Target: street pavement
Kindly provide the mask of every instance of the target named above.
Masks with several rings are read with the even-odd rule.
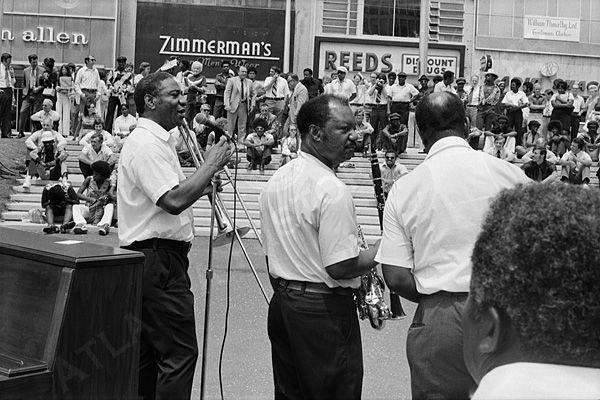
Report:
[[[227,325],[227,336],[223,352],[221,373],[224,399],[273,399],[273,385],[269,343],[266,326],[268,306],[238,243],[233,246],[228,293],[228,274],[227,263],[230,246],[217,247],[213,253],[213,277],[211,286],[210,315],[208,330],[205,394],[205,399],[220,399],[219,372],[219,356],[224,333]],[[377,331],[371,327],[367,320],[360,322],[362,336],[364,365],[363,399],[410,399],[410,377],[405,350],[406,334],[416,307],[414,303],[403,300],[403,305],[408,317],[400,321],[387,321],[383,330]],[[202,345],[206,288],[206,277],[208,249],[208,238],[195,238],[190,255],[190,276],[195,297],[196,329],[200,354],[196,369],[192,399],[200,399]],[[269,298],[272,294],[261,246],[256,239],[244,240],[244,245]],[[117,234],[114,230],[106,237],[99,236],[94,228],[86,235],[56,235],[57,240],[74,239],[111,246],[118,246]],[[12,226],[13,227],[41,233],[42,225]],[[229,313],[226,326],[226,313],[229,302]]]

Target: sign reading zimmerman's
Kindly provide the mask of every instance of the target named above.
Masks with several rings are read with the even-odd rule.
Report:
[[[568,41],[579,42],[580,38],[580,28],[581,26],[580,19],[525,15],[524,20],[524,38],[533,39],[541,39],[559,41]]]
[[[283,10],[275,10],[214,6],[180,5],[138,1],[136,36],[136,50],[135,59],[150,62],[153,67],[162,65],[167,58],[175,56],[192,61],[198,60],[204,65],[203,75],[213,79],[221,70],[221,62],[226,59],[234,69],[241,65],[257,68],[259,77],[265,77],[272,65],[279,65],[283,54],[284,38],[285,14]]]

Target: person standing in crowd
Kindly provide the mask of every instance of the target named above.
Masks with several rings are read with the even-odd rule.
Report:
[[[582,121],[582,115],[585,111],[585,101],[581,94],[579,84],[574,83],[571,88],[571,92],[574,98],[573,107],[574,107],[571,114],[571,120],[570,133],[571,139],[576,138],[579,132],[580,124]]]
[[[468,95],[466,107],[466,114],[469,119],[469,125],[470,129],[476,128],[477,112],[477,107],[479,104],[480,89],[479,76],[474,74],[471,78],[470,86],[467,90]]]
[[[540,133],[546,136],[546,127],[543,126],[543,120],[542,113],[545,107],[545,103],[546,99],[544,94],[541,91],[541,87],[540,83],[536,82],[533,87],[533,91],[529,97],[529,110],[530,110],[528,123],[532,121],[536,121],[540,123]]]
[[[280,68],[277,66],[271,66],[269,74],[271,75],[265,79],[264,84],[265,93],[264,97],[265,103],[269,106],[269,111],[276,115],[280,119],[284,106],[284,102],[289,93],[289,89],[287,81],[282,77],[280,76],[281,72]]]
[[[419,304],[407,337],[407,354],[411,375],[412,399],[439,398],[468,398],[474,383],[465,367],[462,354],[461,316],[469,286],[471,266],[470,255],[489,202],[501,189],[530,181],[521,170],[516,166],[472,149],[464,139],[465,110],[459,98],[451,93],[440,92],[425,96],[417,106],[416,117],[422,141],[428,154],[424,162],[392,187],[385,206],[382,241],[375,260],[383,264],[384,277],[390,289],[405,298]],[[429,199],[423,203],[414,199]]]
[[[11,121],[11,113],[13,98],[13,89],[16,81],[13,67],[11,66],[12,56],[8,53],[2,53],[0,57],[0,130],[2,138],[6,138],[11,137],[12,132]]]
[[[363,158],[369,158],[370,156],[371,136],[373,132],[373,128],[368,121],[366,121],[365,115],[363,109],[358,108],[354,113],[355,121],[355,134],[356,138],[355,143],[355,151],[362,152],[363,154]]]
[[[311,99],[302,106],[297,120],[302,139],[302,150],[296,160],[278,169],[268,182],[259,199],[262,233],[274,293],[269,305],[268,324],[276,398],[345,399],[361,399],[363,370],[360,328],[352,293],[359,285],[361,276],[375,266],[374,257],[378,245],[359,253],[359,235],[354,204],[348,187],[336,177],[333,169],[354,154],[354,117],[346,100],[329,94]]]
[[[309,99],[311,99],[321,94],[323,94],[324,90],[322,82],[318,79],[313,76],[313,71],[309,68],[304,68],[303,73],[304,79],[301,80],[301,83],[307,88]]]
[[[598,310],[600,306],[600,269],[598,263],[600,252],[597,241],[600,234],[600,192],[562,185],[530,185],[504,191],[493,201],[473,250],[470,291],[463,315],[463,352],[466,365],[478,386],[471,399],[600,399],[600,331],[598,327]]]
[[[246,124],[246,132],[250,131],[254,117],[254,115],[260,111],[259,107],[260,105],[258,98],[264,94],[263,85],[257,80],[258,70],[254,67],[248,67],[248,71],[247,76],[250,82],[250,92],[251,96],[249,106],[248,116]]]
[[[485,73],[485,79],[484,84],[480,87],[479,98],[479,104],[477,108],[477,116],[476,125],[477,129],[489,131],[492,127],[492,123],[496,118],[496,114],[495,109],[496,105],[500,100],[500,91],[494,82],[499,76],[491,69]]]
[[[555,84],[557,92],[553,94],[550,100],[552,107],[552,112],[550,116],[550,121],[561,121],[562,129],[568,138],[570,138],[571,117],[574,107],[574,98],[572,93],[567,93],[568,83],[561,79],[557,79]]]
[[[437,92],[448,91],[452,93],[456,94],[456,91],[453,85],[455,73],[449,70],[445,70],[443,74],[443,79],[442,81],[435,84],[434,88],[434,92]]]
[[[224,92],[227,85],[227,81],[230,77],[229,70],[230,72],[230,62],[224,59],[221,63],[221,72],[217,74],[215,80],[214,85],[216,90],[215,97],[215,102],[213,108],[213,114],[215,118],[226,117],[226,112],[224,109]]]
[[[465,89],[466,79],[462,77],[459,77],[456,81],[456,93],[464,104],[465,108],[468,102],[468,93]]]
[[[100,80],[99,71],[94,67],[96,60],[92,55],[84,58],[85,66],[78,70],[75,80],[75,87],[78,94],[80,95],[82,104],[95,104],[98,99],[98,88]]]
[[[138,84],[137,83],[151,72],[151,65],[149,62],[143,61],[145,62],[140,63],[138,71],[140,72],[138,74],[134,76],[133,82],[134,86]]]
[[[205,162],[187,179],[183,173],[175,149],[175,137],[168,132],[181,124],[184,116],[185,102],[178,84],[170,73],[158,72],[147,76],[138,83],[135,94],[136,107],[140,117],[136,128],[124,144],[119,161],[119,182],[117,189],[119,224],[119,242],[121,247],[143,252],[145,256],[142,295],[142,328],[140,348],[139,395],[145,399],[190,399],[198,350],[194,314],[194,299],[190,287],[188,252],[194,235],[192,205],[202,196],[211,192],[211,178],[230,161],[231,151],[224,137],[205,153]]]
[[[193,119],[200,109],[202,102],[202,98],[205,94],[206,90],[206,77],[202,74],[203,68],[203,64],[198,61],[194,61],[191,65],[190,71],[184,71],[181,76],[182,81],[180,84],[182,91],[185,95],[187,89],[186,114],[185,118],[189,125],[191,124]],[[227,108],[225,104],[225,111]]]
[[[23,73],[24,79],[22,103],[19,115],[19,131],[18,138],[24,137],[24,129],[32,114],[40,110],[41,109],[42,103],[42,88],[38,83],[44,69],[38,65],[38,57],[35,53],[28,56],[29,66],[24,69]],[[34,131],[33,127],[29,130]]]
[[[356,86],[351,80],[346,78],[347,73],[347,69],[343,66],[337,67],[337,79],[331,82],[327,94],[331,94],[345,99],[351,103],[353,101],[357,94]]]
[[[392,71],[388,73],[387,77],[387,81],[388,89],[396,83],[397,74],[393,71]]]
[[[297,116],[299,111],[301,107],[305,102],[309,100],[309,96],[307,88],[300,82],[297,74],[292,73],[288,75],[288,84],[291,94],[289,104],[289,114],[283,129],[286,136],[291,125],[296,125]]]
[[[527,107],[529,103],[528,98],[523,91],[519,90],[521,83],[520,79],[516,78],[512,78],[510,82],[510,90],[505,94],[501,104],[506,111],[507,119],[508,117],[507,126],[507,130],[514,130],[516,133],[516,143],[520,145],[522,144],[523,134],[522,128],[523,122],[523,108]]]
[[[410,109],[410,103],[420,92],[411,84],[406,82],[407,75],[403,72],[399,72],[397,75],[397,82],[389,88],[389,92],[388,95],[391,101],[389,108],[391,114],[396,113],[400,115],[400,123],[406,125],[408,124],[409,113]]]
[[[133,77],[127,75],[125,71],[125,65],[127,61],[127,58],[123,56],[119,56],[116,60],[117,64],[113,72],[110,72],[108,76],[108,87],[110,95],[109,96],[106,117],[106,126],[108,131],[112,131],[113,120],[115,117],[115,111],[117,114],[117,118],[120,114],[120,109],[121,103],[120,98],[125,85],[125,81]]]
[[[70,135],[70,131],[71,95],[73,91],[73,80],[69,72],[67,64],[63,64],[60,68],[59,73],[57,91],[57,99],[56,110],[59,115],[60,119],[58,131],[62,136],[67,137]]]
[[[359,73],[356,73],[352,80],[356,88],[356,96],[350,104],[353,112],[359,108],[363,108],[365,103],[366,91],[366,87],[363,76]]]
[[[243,65],[238,68],[238,76],[233,77],[228,79],[224,95],[224,107],[227,112],[228,128],[228,132],[232,135],[235,129],[237,123],[238,141],[240,144],[246,135],[246,125],[250,100],[252,96],[251,89],[251,83],[247,76],[247,68]]]
[[[588,96],[586,100],[585,106],[586,114],[586,122],[590,120],[592,117],[599,99],[599,94],[598,85],[594,84],[588,84],[587,88]]]
[[[373,131],[371,139],[371,145],[380,150],[382,145],[379,136],[380,131],[386,127],[388,115],[387,111],[388,107],[388,88],[386,84],[386,74],[380,73],[377,76],[377,80],[375,84],[370,87],[367,91],[367,95],[369,96],[369,106],[371,110],[370,122],[373,128]]]

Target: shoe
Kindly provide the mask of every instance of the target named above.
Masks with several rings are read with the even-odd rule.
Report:
[[[109,224],[104,224],[99,227],[99,235],[104,236],[108,235],[110,229]]]
[[[43,230],[44,233],[49,234],[57,233],[59,232],[59,228],[57,226],[53,225],[49,226],[46,226]]]
[[[259,171],[264,172],[265,168],[266,167],[262,164],[260,164],[259,167]]]
[[[253,163],[249,163],[247,167],[247,171],[250,171],[254,169],[254,165]]]
[[[15,137],[18,139],[24,138],[25,136],[23,132],[19,132],[17,136]]]
[[[60,229],[60,233],[66,233],[74,227],[75,225],[74,221],[71,221],[67,223],[61,225]]]
[[[73,230],[74,234],[87,234],[87,230],[85,226],[81,225],[77,225]]]
[[[31,183],[32,179],[31,176],[27,175],[26,174],[25,180],[22,186],[24,188],[29,188],[31,187]]]
[[[61,177],[59,181],[62,184],[66,186],[69,185],[68,177],[66,174],[65,176]]]

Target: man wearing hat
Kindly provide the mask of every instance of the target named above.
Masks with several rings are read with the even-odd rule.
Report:
[[[25,142],[28,149],[30,158],[26,180],[23,186],[25,188],[29,187],[32,176],[37,176],[43,179],[57,180],[63,177],[67,178],[67,166],[66,161],[68,154],[64,149],[66,142],[65,138],[57,132],[52,130],[52,120],[47,118],[42,123],[43,129],[32,134]]]
[[[456,85],[457,85],[456,89],[456,93],[462,101],[465,106],[465,108],[468,102],[468,98],[469,94],[468,93],[465,89],[466,79],[463,77],[459,77],[456,81]]]
[[[477,108],[477,118],[476,125],[478,129],[489,131],[496,116],[495,108],[500,99],[500,89],[496,86],[495,81],[499,76],[491,69],[486,72],[484,84],[481,86],[479,96],[479,105]]]
[[[350,102],[355,98],[357,93],[355,84],[350,79],[346,79],[347,69],[340,65],[337,69],[337,77],[328,87],[327,94],[332,94],[339,97],[346,99]]]
[[[124,88],[124,83],[130,76],[125,71],[125,65],[127,61],[127,58],[123,56],[119,56],[116,60],[117,64],[114,71],[109,72],[108,80],[108,87],[110,95],[108,103],[105,125],[108,132],[112,132],[112,128],[115,111],[117,111],[117,116],[121,115],[120,109],[119,90]]]
[[[409,105],[419,95],[419,91],[411,84],[406,82],[407,75],[401,70],[397,75],[397,82],[392,85],[389,89],[389,96],[391,97],[390,112],[393,113],[398,113],[400,117],[400,122],[407,125],[409,116]]]
[[[389,123],[382,131],[382,136],[381,138],[383,149],[387,151],[390,150],[395,151],[398,155],[403,153],[406,149],[408,137],[408,128],[401,120],[401,116],[397,113],[392,113],[389,117]]]

